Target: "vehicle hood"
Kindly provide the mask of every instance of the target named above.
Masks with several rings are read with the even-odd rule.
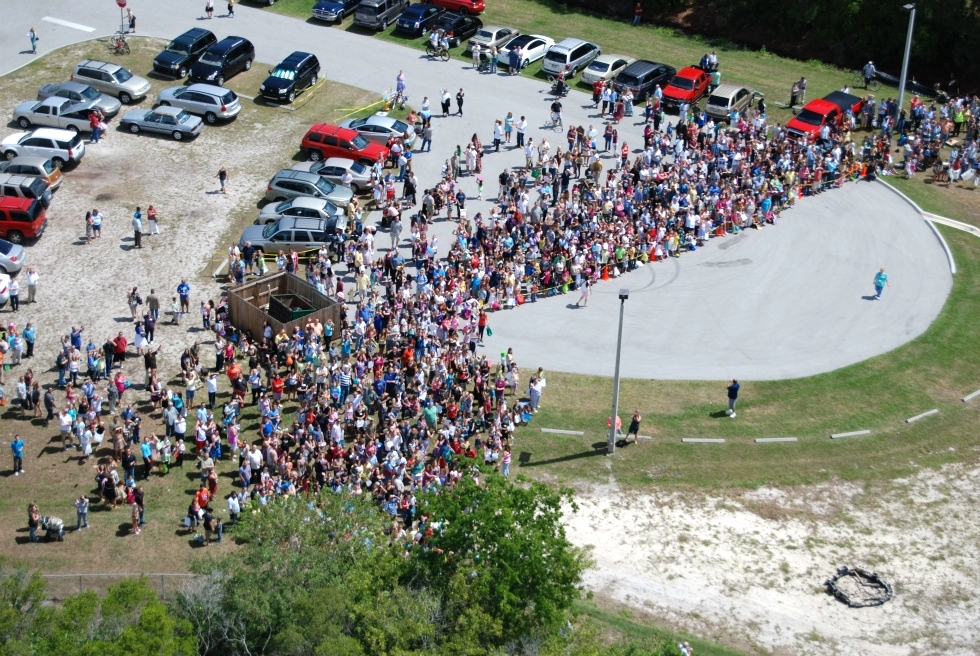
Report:
[[[11,134],[4,138],[0,142],[0,144],[5,145],[16,144],[27,135],[30,133],[28,132],[17,132]]]
[[[102,94],[96,101],[96,105],[103,113],[108,118],[116,117],[121,109],[121,100]]]
[[[221,67],[197,61],[192,67],[190,73],[191,77],[198,79],[215,79],[221,70]]]
[[[154,63],[162,67],[168,67],[172,64],[180,64],[186,61],[190,57],[187,55],[166,50],[157,55],[158,56],[154,59]]]
[[[265,92],[280,91],[285,92],[295,84],[295,81],[269,76],[262,84],[260,88]]]
[[[255,225],[263,224],[267,222],[271,219],[277,219],[281,217],[278,211],[278,208],[281,203],[269,203],[261,209]]]
[[[318,11],[330,13],[335,13],[340,12],[343,8],[343,3],[332,0],[321,0],[313,7],[314,11]]]
[[[19,104],[15,107],[14,114],[27,114],[32,112],[34,107],[40,101],[35,100],[31,101],[25,101]]]

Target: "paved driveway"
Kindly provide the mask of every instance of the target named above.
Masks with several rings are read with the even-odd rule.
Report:
[[[493,337],[487,345],[491,353],[513,346],[521,362],[556,370],[611,375],[618,309],[617,290],[623,286],[633,289],[627,312],[623,373],[628,377],[682,379],[760,379],[791,378],[828,371],[890,350],[920,335],[938,314],[951,288],[951,276],[942,250],[926,224],[902,201],[882,186],[863,183],[801,201],[778,226],[709,242],[705,248],[671,262],[650,265],[621,279],[597,285],[589,309],[572,309],[577,293],[492,316]],[[549,100],[543,82],[519,77],[479,75],[466,62],[432,62],[419,52],[343,30],[283,17],[246,5],[236,7],[236,17],[202,20],[203,0],[131,1],[141,34],[170,38],[193,26],[206,26],[220,38],[236,33],[254,41],[260,62],[274,63],[298,47],[318,54],[330,79],[381,93],[392,86],[400,68],[406,71],[410,102],[417,105],[424,94],[437,106],[439,88],[466,89],[465,117],[436,118],[433,152],[416,157],[416,170],[423,186],[436,182],[441,165],[457,144],[465,144],[475,131],[485,143],[491,142],[493,120],[513,111],[536,127],[547,121]],[[65,44],[112,33],[120,18],[114,4],[52,0],[43,4],[0,0],[4,21],[0,29],[0,58],[6,71],[29,61],[27,31],[32,25],[39,31],[41,53]],[[523,155],[517,150],[484,156],[486,189],[492,197],[501,168],[522,164]],[[565,103],[567,123],[600,124],[585,94],[573,91]],[[872,277],[880,265],[888,268],[892,283],[881,301],[869,301]],[[640,145],[642,125],[619,125],[620,140]],[[441,221],[435,228],[444,254],[451,239],[451,225]],[[563,143],[563,135],[529,130],[537,143],[543,135],[553,144]],[[283,158],[293,155],[302,134],[283,146]],[[463,190],[475,196],[475,179],[463,179]],[[490,205],[473,201],[468,207],[471,216]]]

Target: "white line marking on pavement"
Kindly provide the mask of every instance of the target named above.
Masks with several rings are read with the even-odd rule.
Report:
[[[86,32],[94,32],[96,28],[83,25],[50,17],[45,17],[41,20],[48,22]]]

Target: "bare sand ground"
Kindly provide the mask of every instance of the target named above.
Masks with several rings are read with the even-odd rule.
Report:
[[[566,515],[570,540],[579,545],[592,547],[596,566],[586,574],[586,586],[598,595],[675,626],[741,646],[774,654],[964,655],[980,653],[980,604],[977,599],[979,530],[974,520],[980,497],[980,467],[959,465],[873,486],[836,482],[800,489],[763,488],[749,492],[702,496],[673,492],[622,492],[615,484],[579,491],[577,513]],[[852,610],[826,593],[823,582],[842,564],[876,570],[894,586],[895,598],[881,607]]]

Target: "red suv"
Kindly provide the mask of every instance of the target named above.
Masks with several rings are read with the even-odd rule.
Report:
[[[454,11],[463,14],[479,14],[485,10],[485,4],[484,0],[424,0],[426,3],[445,8],[449,11]]]
[[[676,107],[683,103],[694,104],[707,94],[708,88],[711,80],[709,71],[696,66],[690,66],[682,69],[674,76],[663,90],[662,100],[665,106]]]
[[[47,222],[45,209],[40,200],[10,196],[0,196],[0,237],[17,244],[23,243],[25,239],[32,239],[39,238],[45,230]]]
[[[301,149],[312,161],[319,161],[334,157],[340,157],[355,160],[369,166],[380,160],[384,163],[388,159],[389,149],[382,145],[369,141],[356,131],[352,129],[321,123],[312,126],[302,140]]]

